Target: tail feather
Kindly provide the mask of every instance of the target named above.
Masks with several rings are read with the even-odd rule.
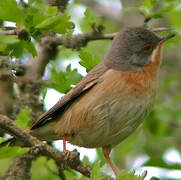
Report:
[[[5,141],[1,143],[0,144],[0,148],[12,143],[13,143],[14,140],[15,142],[15,138],[13,137],[11,138],[10,138]]]
[[[5,141],[1,143],[0,144],[0,148],[1,148],[8,145],[13,146],[23,146],[21,147],[25,146],[23,142],[20,141],[13,137],[11,138],[10,138]]]

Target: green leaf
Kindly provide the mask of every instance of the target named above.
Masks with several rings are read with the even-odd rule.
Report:
[[[157,2],[157,0],[144,0],[142,4],[149,9],[152,9],[155,5]]]
[[[48,7],[47,12],[46,10],[45,15],[50,16],[55,16],[58,10],[58,7],[54,6],[50,6],[52,7]]]
[[[61,15],[56,16],[50,17],[44,20],[39,24],[34,28],[49,30],[47,29],[52,29],[53,27],[57,25],[57,24],[60,20]]]
[[[91,176],[90,179],[93,180],[100,180],[101,179],[101,175],[100,166],[99,162],[95,162],[97,163],[94,163],[93,168],[91,172]]]
[[[42,157],[39,157],[35,160],[32,162],[31,172],[32,176],[31,175],[31,180],[60,180],[60,178],[61,177],[57,176],[58,171],[57,167],[55,163],[52,159],[49,159],[45,157],[41,156]],[[38,170],[37,168],[38,166]]]
[[[20,41],[17,43],[13,44],[9,44],[6,48],[5,52],[11,55],[12,56],[16,57],[20,57],[23,53],[24,45],[23,47],[23,43],[24,42]]]
[[[65,93],[66,93],[71,89],[70,84],[71,83],[68,83],[66,79],[65,74],[64,72],[58,72],[54,69],[52,69],[51,72],[51,80],[53,83],[54,84],[53,88],[60,92]]]
[[[166,5],[163,7],[159,9],[155,12],[152,14],[152,18],[156,18],[154,19],[158,18],[162,18],[166,13],[169,14],[170,14],[170,13],[175,7],[175,5],[173,4],[170,4]]]
[[[19,40],[17,35],[6,35],[0,34],[0,43],[10,44],[14,44],[19,42],[21,40]]]
[[[24,41],[24,47],[27,51],[28,52],[34,57],[37,56],[37,52],[34,45],[31,41]]]
[[[84,163],[90,166],[92,166],[92,164],[89,160],[88,156],[84,156],[83,161]]]
[[[73,30],[74,29],[74,25],[70,22],[70,16],[69,16],[66,14],[62,14],[60,17],[58,24],[52,29],[57,33],[63,34],[67,32],[69,30]]]
[[[98,15],[95,13],[96,12],[89,9],[85,9],[87,10],[84,12],[84,17],[81,21],[81,22],[80,26],[83,31],[87,32],[91,32],[93,28],[94,26],[94,28],[100,26],[98,25],[102,24],[102,18]]]
[[[69,82],[71,85],[76,85],[79,81],[80,83],[81,78],[82,80],[82,75],[79,74],[77,69],[71,70],[71,65],[68,65],[66,69],[66,77]]]
[[[86,68],[87,73],[88,72],[95,66],[100,62],[100,60],[98,56],[93,56],[89,53],[84,51],[81,51],[79,56],[81,60],[79,63],[81,65]]]
[[[115,179],[118,180],[144,180],[146,176],[147,172],[146,171],[140,176],[136,176],[134,171],[130,172],[125,171],[121,173],[122,174]]]
[[[178,10],[171,11],[168,15],[170,21],[172,25],[176,28],[181,29],[181,23],[180,18],[177,17],[181,17],[181,9],[176,9]]]
[[[101,166],[105,164],[106,161],[104,156],[102,152],[102,149],[101,148],[97,148],[96,151],[98,158],[98,159],[100,162],[100,164]]]
[[[28,152],[29,150],[29,148],[23,148],[14,146],[14,147],[5,146],[1,148],[0,149],[0,159],[9,158],[11,158],[22,155]]]
[[[15,122],[18,127],[19,125],[19,127],[24,129],[27,128],[30,121],[30,116],[31,118],[30,111],[29,113],[28,109],[25,108],[21,110],[17,117],[17,120]]]
[[[82,76],[78,73],[77,69],[71,70],[71,66],[69,65],[66,70],[66,72],[60,71],[62,72],[57,72],[55,68],[52,68],[51,71],[51,79],[54,85],[53,88],[63,93],[67,93],[71,88],[71,85],[76,85],[82,78]]]
[[[67,29],[71,29],[72,27],[72,25],[69,20],[71,18],[65,14],[60,14],[62,15],[59,15],[47,18],[44,20],[39,24],[35,27],[35,28],[43,30],[53,30],[58,33],[63,34],[65,33]]]
[[[24,14],[23,11],[21,11],[18,5],[15,0],[1,0],[0,3],[0,19],[7,21],[10,21],[20,23],[23,21]]]

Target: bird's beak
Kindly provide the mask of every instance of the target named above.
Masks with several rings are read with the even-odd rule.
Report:
[[[173,38],[176,34],[172,33],[173,34],[170,34],[166,36],[160,38],[160,43],[162,43],[168,40],[169,39]]]
[[[169,39],[170,39],[176,35],[175,33],[172,33],[166,36],[160,37],[159,39],[161,40],[159,41],[161,44]],[[162,28],[158,28],[151,30],[155,33],[160,33],[165,31],[172,30],[169,28],[160,27]]]

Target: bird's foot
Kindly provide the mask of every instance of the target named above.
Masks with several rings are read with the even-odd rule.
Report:
[[[72,151],[65,150],[63,151],[65,155],[65,160],[68,160],[69,159],[72,152],[78,153],[77,149],[75,149]]]

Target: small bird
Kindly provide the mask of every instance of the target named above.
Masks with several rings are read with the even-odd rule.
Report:
[[[165,41],[173,37],[174,33],[163,37],[160,37],[150,30],[144,27],[132,27],[126,29],[122,32],[117,33],[107,54],[102,62],[95,67],[78,83],[76,87],[71,90],[58,102],[48,111],[41,116],[33,125],[30,131],[32,135],[37,137],[42,140],[49,141],[61,139],[63,140],[64,151],[66,148],[66,141],[78,146],[89,148],[95,148],[102,147],[104,156],[117,177],[119,174],[118,170],[112,162],[109,156],[112,148],[118,144],[131,134],[143,121],[147,117],[151,110],[154,103],[156,92],[158,75],[160,63],[162,46]]]

